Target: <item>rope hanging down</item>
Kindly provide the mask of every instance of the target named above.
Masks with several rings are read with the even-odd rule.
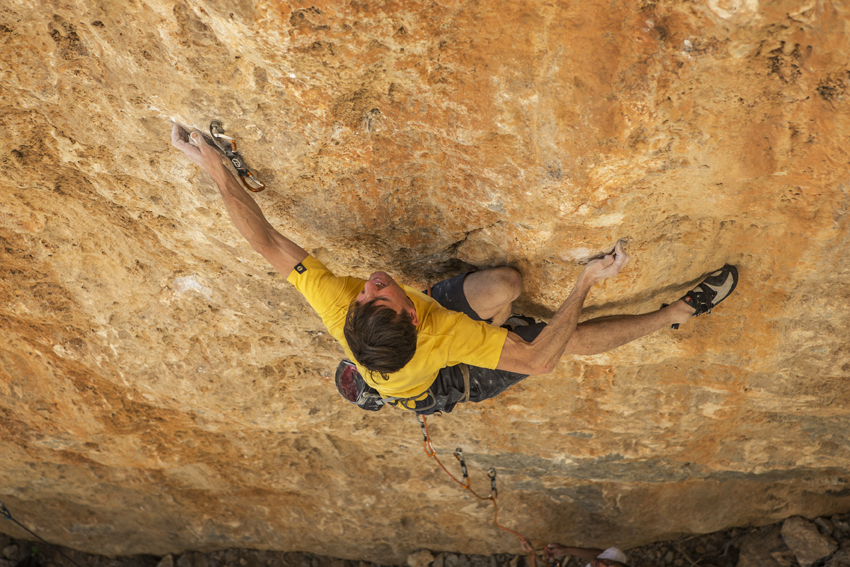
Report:
[[[13,518],[10,512],[2,502],[0,502],[0,515],[16,524],[46,544],[52,545],[37,534]],[[78,567],[82,567],[80,565],[56,547],[56,550],[59,554]]]
[[[463,480],[459,480],[447,469],[436,455],[436,451],[433,447],[427,427],[426,416],[416,415],[422,431],[425,456],[432,457],[443,470],[451,479],[480,500],[487,500],[492,501],[494,508],[494,524],[499,528],[515,535],[528,544],[529,548],[534,549],[531,540],[516,531],[501,525],[498,521],[498,510],[497,501],[498,491],[496,485],[496,469],[491,466],[487,473],[491,483],[491,489],[488,497],[483,497],[476,493],[471,487],[468,471],[461,448],[457,447],[453,455],[460,464]],[[541,559],[544,565],[551,567],[558,567],[559,563],[547,548],[540,552],[534,551],[535,555]]]
[[[457,479],[443,464],[437,456],[429,435],[425,416],[416,415],[417,419],[419,423],[422,431],[424,442],[424,449],[426,456],[434,458],[437,463],[450,478],[473,495],[480,500],[488,500],[492,501],[494,508],[494,524],[499,528],[515,535],[521,539],[530,543],[530,540],[518,532],[499,524],[498,519],[498,510],[497,501],[498,491],[496,485],[496,471],[494,467],[490,467],[488,474],[490,479],[491,487],[490,494],[486,497],[482,497],[472,489],[466,464],[463,456],[462,449],[458,447],[454,453],[455,458],[459,461],[463,477],[462,481]]]

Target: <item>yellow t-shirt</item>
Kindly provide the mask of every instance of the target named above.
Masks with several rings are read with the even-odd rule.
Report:
[[[497,366],[507,335],[507,330],[474,320],[461,313],[445,309],[437,301],[418,291],[406,286],[402,287],[414,304],[418,318],[416,351],[412,360],[398,372],[389,375],[387,381],[377,374],[373,376],[355,360],[345,340],[343,329],[349,305],[364,288],[365,281],[359,278],[334,276],[318,259],[309,256],[290,273],[287,280],[295,286],[317,312],[331,335],[341,344],[347,355],[356,364],[365,381],[385,397],[414,398],[425,392],[435,380],[440,369],[461,363],[491,369]]]

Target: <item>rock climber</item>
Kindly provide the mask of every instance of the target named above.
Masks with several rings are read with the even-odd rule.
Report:
[[[732,293],[739,277],[734,266],[727,265],[712,274],[676,302],[650,313],[596,318],[578,323],[583,304],[593,284],[617,275],[630,259],[619,241],[611,253],[587,263],[572,291],[547,324],[511,315],[512,304],[522,291],[522,276],[511,267],[500,267],[462,274],[438,283],[427,293],[399,284],[384,271],[375,271],[367,280],[335,276],[319,261],[272,227],[259,207],[222,162],[219,152],[198,133],[174,124],[171,143],[209,175],[217,184],[232,222],[249,244],[302,293],[353,363],[343,361],[337,371],[336,385],[345,398],[365,409],[376,410],[388,403],[426,414],[451,411],[459,401],[479,402],[493,397],[530,375],[551,373],[564,354],[587,355],[605,352],[668,326],[676,328],[694,316],[708,312]]]

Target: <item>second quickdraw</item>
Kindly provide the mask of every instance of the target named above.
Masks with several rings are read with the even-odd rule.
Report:
[[[238,174],[243,185],[249,190],[253,192],[259,192],[265,189],[265,185],[255,177],[247,167],[243,159],[237,151],[236,141],[231,137],[224,135],[224,129],[221,121],[217,120],[213,120],[210,124],[210,133],[218,148],[231,162]]]

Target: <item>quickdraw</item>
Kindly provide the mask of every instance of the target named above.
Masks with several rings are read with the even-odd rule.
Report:
[[[427,428],[426,417],[421,415],[417,415],[417,420],[420,425],[423,436],[424,449],[426,456],[434,458],[437,463],[450,478],[473,495],[480,500],[488,500],[492,501],[494,508],[494,524],[499,528],[515,535],[530,544],[530,540],[518,532],[503,526],[498,523],[498,511],[497,500],[498,492],[496,484],[496,469],[491,466],[488,472],[488,476],[490,479],[491,489],[489,495],[485,497],[481,496],[474,491],[471,487],[468,471],[461,448],[457,448],[453,454],[460,464],[463,480],[458,480],[443,464],[436,455],[436,451],[433,446]]]
[[[243,185],[249,190],[253,192],[259,192],[265,189],[265,185],[254,176],[244,163],[244,161],[237,151],[236,141],[231,137],[224,135],[224,129],[221,121],[217,120],[213,120],[210,124],[210,133],[215,143],[214,146],[218,149],[230,160],[237,172]]]
[[[498,508],[497,503],[498,491],[496,482],[497,476],[496,469],[491,466],[487,473],[490,480],[490,494],[486,497],[482,497],[471,488],[468,470],[461,447],[457,447],[453,454],[460,464],[463,480],[458,480],[443,464],[437,456],[429,435],[425,416],[417,415],[417,419],[423,435],[423,443],[426,456],[434,458],[437,463],[450,478],[480,500],[491,500],[494,507],[494,524],[499,528],[515,535],[528,544],[533,549],[532,541],[520,533],[499,524],[498,519]],[[534,550],[535,555],[541,559],[547,567],[560,567],[559,563],[548,548],[544,548],[541,552]]]

